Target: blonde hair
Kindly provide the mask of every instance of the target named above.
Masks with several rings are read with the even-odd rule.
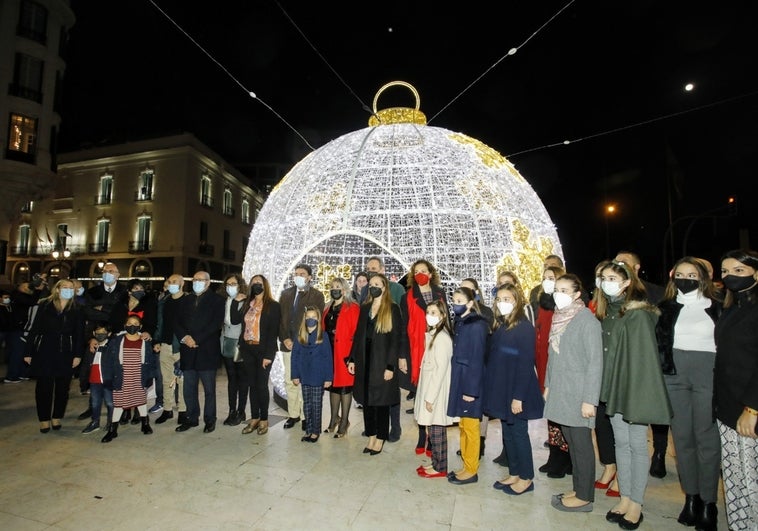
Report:
[[[306,322],[308,312],[314,312],[317,314],[316,337],[316,344],[322,343],[323,339],[323,332],[321,320],[321,314],[317,307],[310,306],[305,308],[298,334],[298,340],[300,344],[307,345],[309,333],[307,329]]]
[[[383,292],[381,296],[379,309],[376,318],[375,331],[378,333],[388,333],[392,331],[392,306],[393,302],[391,298],[388,279],[383,274],[377,273],[371,276],[371,279],[378,278],[381,280],[384,286]],[[373,298],[370,293],[370,287],[366,300],[366,304],[373,303]]]

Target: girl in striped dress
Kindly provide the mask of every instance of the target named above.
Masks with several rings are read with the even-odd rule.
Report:
[[[113,409],[111,426],[101,442],[106,443],[117,437],[118,421],[123,410],[134,407],[138,409],[142,423],[142,432],[147,435],[152,433],[147,412],[147,391],[156,373],[158,366],[157,357],[153,351],[151,341],[141,339],[141,319],[136,315],[129,315],[126,321],[123,334],[110,341],[102,359],[103,385],[113,390]]]

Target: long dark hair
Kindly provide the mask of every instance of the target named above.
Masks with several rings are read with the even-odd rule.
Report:
[[[440,333],[443,330],[447,331],[448,335],[452,336],[452,329],[449,318],[449,314],[444,301],[436,299],[427,304],[427,310],[431,305],[437,308],[441,315],[441,323],[437,325],[430,341],[429,347],[432,346],[436,338]]]
[[[721,260],[722,265],[724,260],[730,258],[735,260],[758,271],[758,252],[746,249],[737,249],[726,252],[722,257]],[[734,296],[731,290],[725,290],[726,294],[724,298],[724,309],[734,304]],[[723,279],[723,266],[722,268],[722,281]]]
[[[693,266],[697,270],[699,278],[698,291],[705,297],[712,299],[718,298],[718,293],[702,260],[692,256],[686,256],[679,259],[672,268],[670,278],[665,290],[663,300],[673,300],[677,298],[678,290],[674,281],[677,267],[682,264],[688,264]]]
[[[599,269],[600,273],[609,268],[623,279],[631,281],[624,291],[623,296],[625,301],[645,301],[647,298],[647,294],[643,284],[636,274],[633,268],[623,262],[610,260],[603,263]],[[607,315],[608,305],[608,299],[602,289],[596,289],[594,293],[593,300],[596,308],[595,315],[600,320],[604,319]]]

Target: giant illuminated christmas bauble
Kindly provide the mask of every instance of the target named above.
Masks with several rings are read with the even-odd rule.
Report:
[[[426,259],[438,268],[445,287],[455,286],[466,277],[478,278],[485,294],[495,283],[497,271],[507,269],[515,271],[527,289],[541,280],[543,258],[550,254],[562,255],[559,238],[546,209],[527,181],[504,156],[476,139],[457,132],[426,125],[426,117],[420,112],[418,92],[405,82],[391,82],[381,88],[374,100],[374,112],[368,127],[341,136],[309,154],[295,166],[270,193],[253,227],[243,267],[245,279],[261,272],[270,280],[275,297],[288,286],[296,264],[305,262],[313,267],[315,285],[328,294],[328,282],[336,275],[351,280],[372,254],[384,257],[387,273],[401,278],[416,259]],[[416,107],[377,110],[377,100],[382,91],[397,84],[409,88],[415,96]]]

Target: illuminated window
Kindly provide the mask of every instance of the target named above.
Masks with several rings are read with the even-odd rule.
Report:
[[[110,219],[102,219],[98,221],[97,226],[97,230],[96,241],[92,252],[97,253],[102,253],[107,252],[108,248],[109,235],[110,225]]]
[[[68,231],[68,224],[57,224],[57,233],[55,249],[62,250],[67,249],[68,238],[72,236]]]
[[[137,240],[136,244],[137,250],[144,251],[148,251],[150,247],[151,215],[141,215],[137,221]]]
[[[22,225],[19,227],[18,244],[18,254],[24,255],[28,254],[30,241],[30,225]]]
[[[8,149],[10,151],[22,153],[34,156],[36,148],[37,125],[38,119],[18,114],[11,113],[10,118]]]
[[[223,203],[223,214],[227,216],[234,217],[234,209],[232,205],[232,191],[228,188],[224,190]]]
[[[139,178],[138,200],[148,200],[152,199],[154,171],[150,169],[147,169],[142,171]]]
[[[200,187],[200,191],[201,197],[200,199],[201,205],[205,206],[212,207],[211,186],[211,179],[207,174],[203,174],[201,178]]]
[[[106,173],[100,177],[99,194],[97,198],[97,204],[109,204],[112,202],[113,180],[113,175]]]
[[[28,201],[22,205],[21,210],[22,213],[28,213],[32,212],[33,206],[33,201]]]
[[[251,223],[250,222],[250,207],[249,202],[247,199],[243,199],[242,204],[242,208],[241,217],[242,223],[247,224]]]

